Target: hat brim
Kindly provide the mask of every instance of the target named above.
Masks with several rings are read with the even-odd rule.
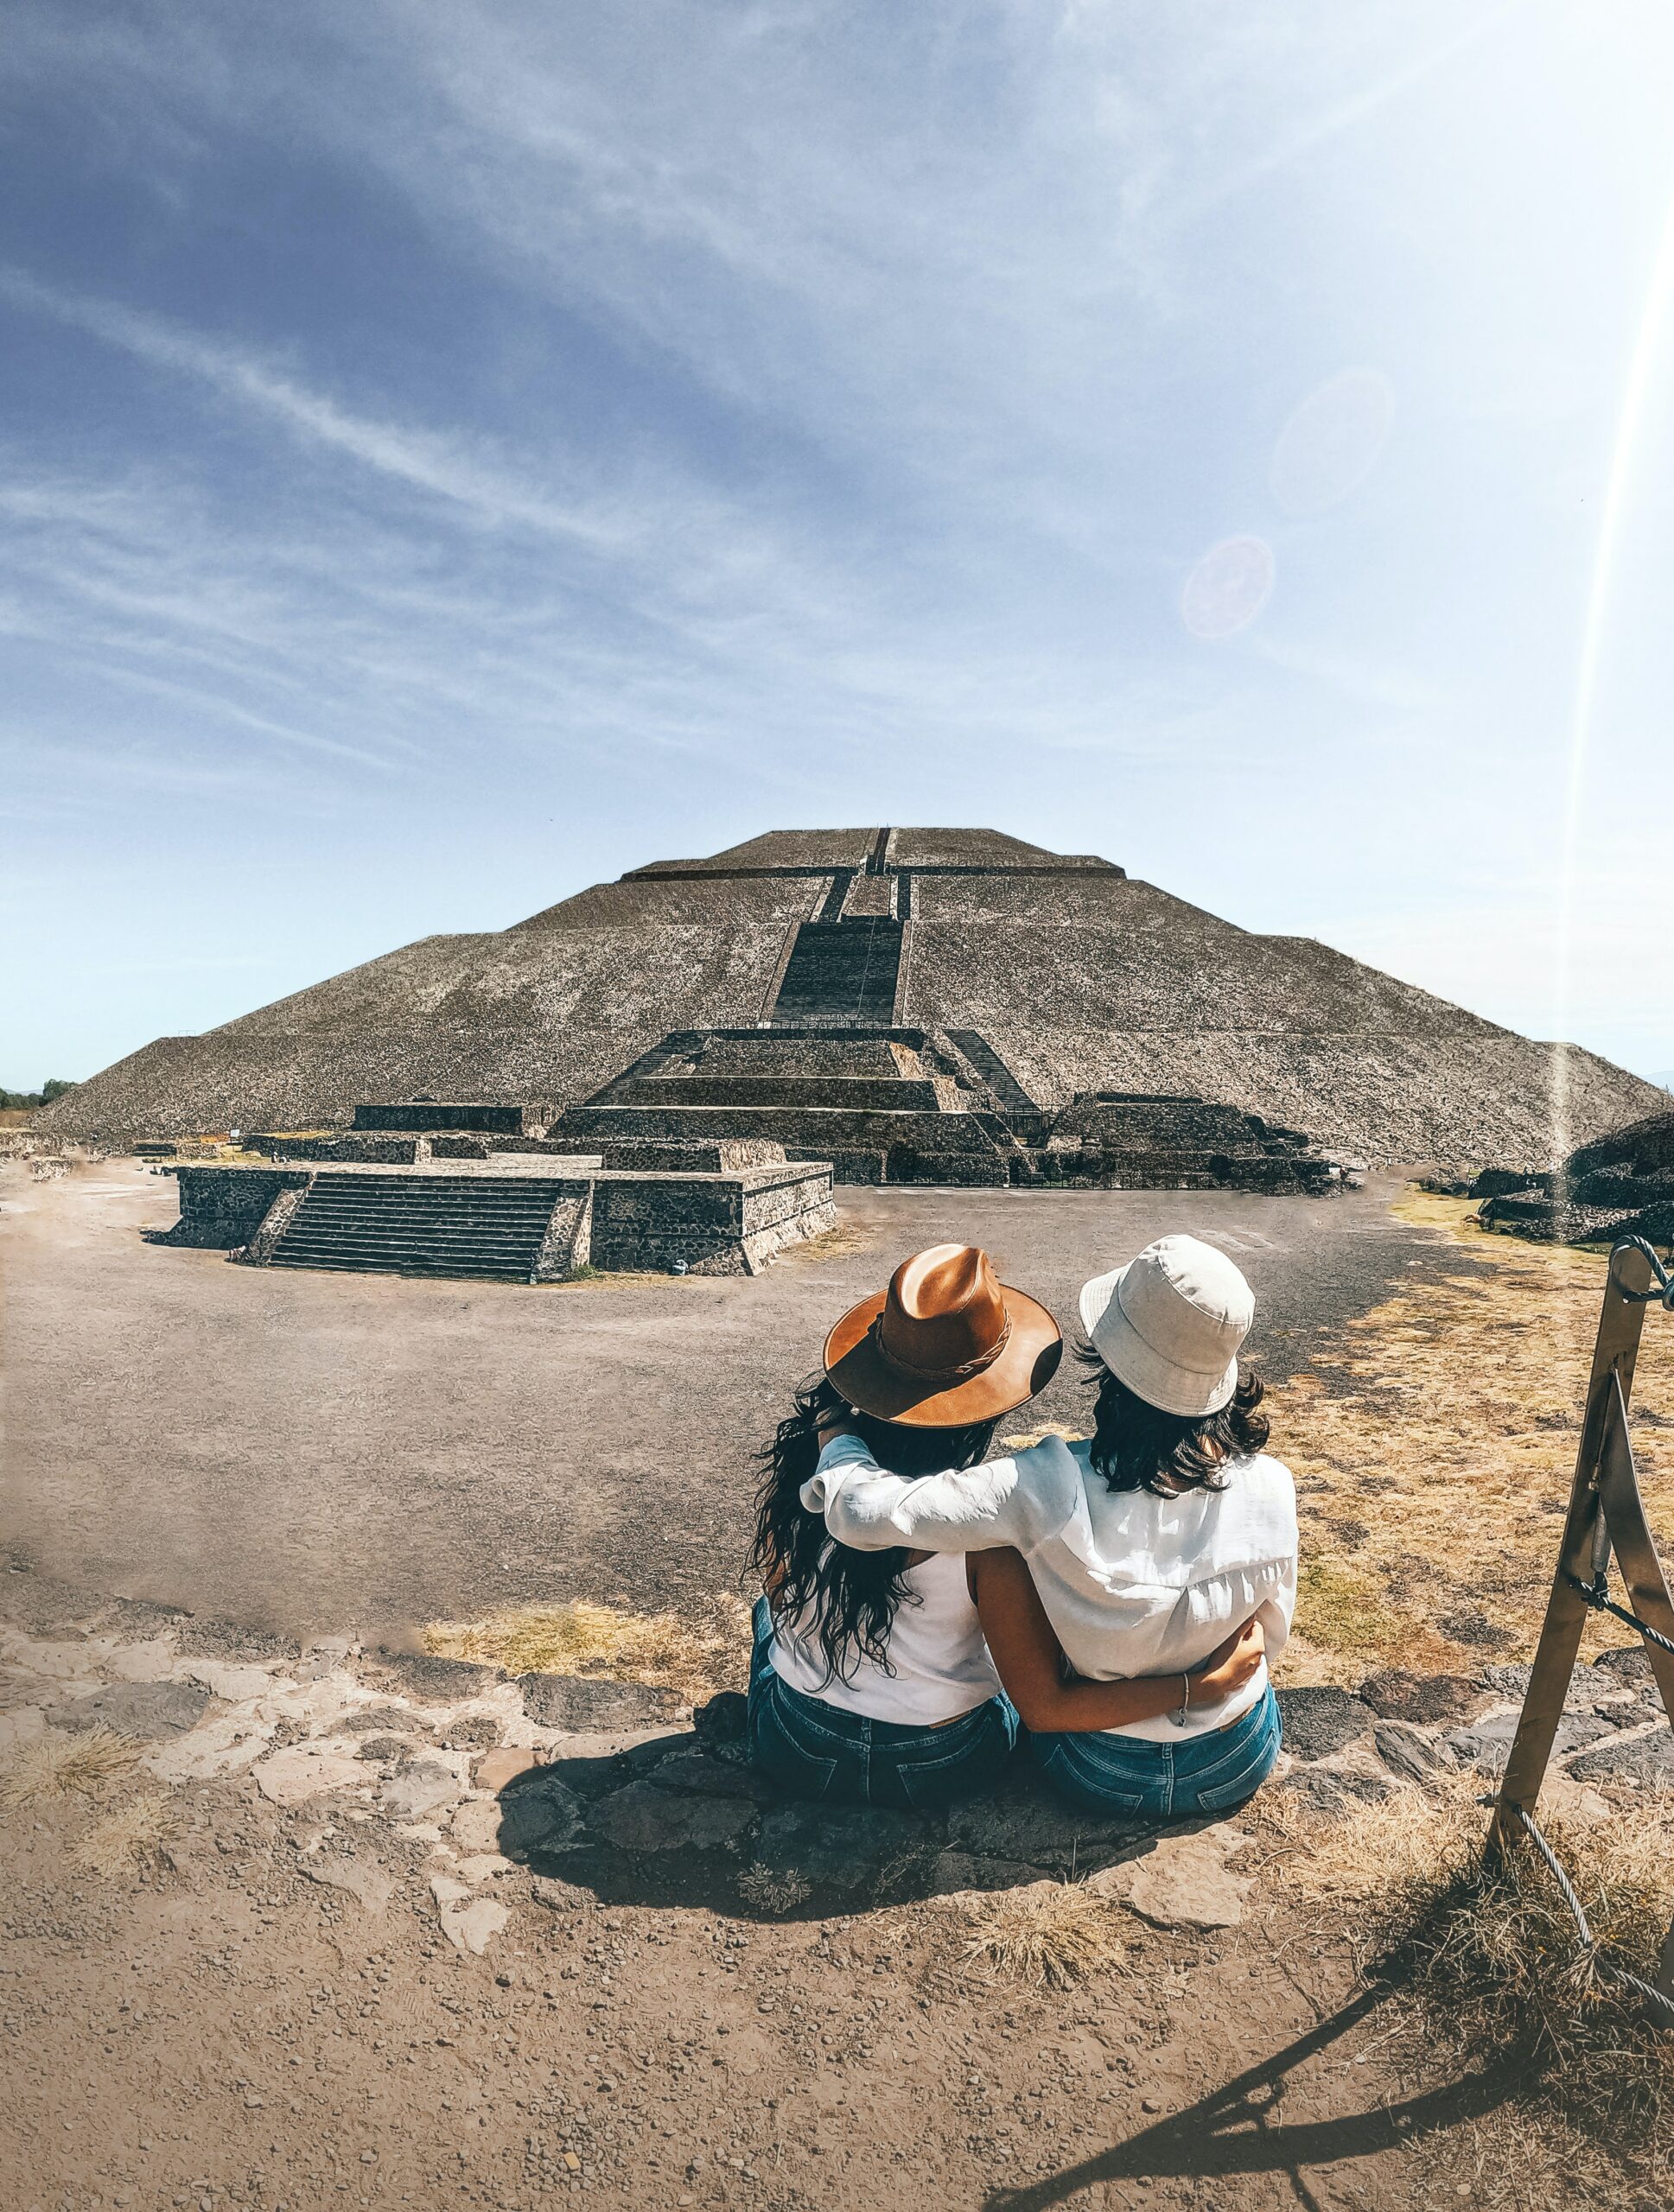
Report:
[[[1125,1265],[1085,1284],[1079,1294],[1079,1308],[1083,1327],[1103,1363],[1135,1395],[1158,1409],[1185,1418],[1203,1418],[1223,1409],[1232,1399],[1238,1385],[1238,1357],[1212,1373],[1186,1368],[1156,1352],[1138,1332],[1121,1306],[1118,1292],[1127,1269]]]
[[[910,1427],[960,1427],[996,1419],[1027,1402],[1050,1382],[1062,1358],[1062,1337],[1057,1323],[1043,1306],[1010,1286],[1000,1286],[1012,1328],[1003,1349],[988,1367],[947,1387],[900,1374],[886,1363],[870,1332],[887,1300],[887,1290],[869,1297],[847,1312],[830,1332],[823,1351],[827,1379],[850,1406],[875,1418]]]

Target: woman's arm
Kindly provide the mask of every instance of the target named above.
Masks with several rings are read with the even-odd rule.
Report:
[[[1263,1661],[1264,1642],[1258,1620],[1247,1622],[1212,1654],[1205,1671],[1106,1681],[1063,1681],[1063,1654],[1022,1555],[1006,1548],[967,1555],[967,1570],[982,1627],[1001,1681],[1027,1727],[1036,1732],[1087,1732],[1154,1719],[1190,1706],[1220,1702],[1248,1681]]]
[[[860,1435],[838,1433],[824,1443],[814,1475],[800,1489],[804,1509],[824,1519],[831,1539],[855,1549],[873,1550],[905,1547],[942,1553],[963,1553],[1008,1545],[1028,1550],[1058,1533],[1073,1515],[1083,1494],[1079,1470],[1066,1444],[1055,1435],[1012,1458],[910,1479],[883,1471]]]

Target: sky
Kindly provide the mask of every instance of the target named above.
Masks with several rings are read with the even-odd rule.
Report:
[[[983,823],[1060,850],[1095,852],[1250,929],[1314,936],[1531,1035],[1563,1036],[1674,1082],[1674,627],[1665,610],[1674,543],[1674,0],[1174,0],[1164,10],[1104,0],[731,0],[731,3],[174,0],[11,0],[0,95],[0,1085],[82,1077],[159,1034],[197,1032],[424,934],[501,928],[599,879],[784,826]]]

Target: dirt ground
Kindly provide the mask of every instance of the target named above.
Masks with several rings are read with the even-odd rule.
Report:
[[[0,1343],[9,1402],[4,1541],[21,1562],[73,1583],[177,1604],[292,1633],[401,1634],[433,1618],[468,1618],[495,1605],[584,1594],[650,1612],[731,1586],[746,1543],[754,1450],[783,1414],[790,1385],[812,1365],[831,1321],[913,1250],[952,1235],[987,1244],[1002,1272],[1071,1318],[1079,1282],[1157,1235],[1188,1226],[1224,1244],[1252,1277],[1262,1305],[1257,1355],[1274,1374],[1289,1373],[1357,1313],[1452,1257],[1436,1233],[1391,1217],[1386,1188],[1324,1200],[1209,1193],[843,1190],[837,1237],[786,1255],[761,1279],[601,1279],[568,1289],[232,1268],[220,1253],[151,1247],[140,1231],[175,1219],[175,1183],[115,1160],[37,1184],[21,1165],[0,1166]],[[1082,1427],[1086,1394],[1069,1361],[1028,1418]]]
[[[743,1524],[740,1449],[843,1301],[957,1218],[1062,1313],[1081,1274],[1165,1228],[1193,1225],[1228,1244],[1257,1283],[1282,1451],[1298,1467],[1314,1577],[1291,1681],[1354,1684],[1420,1637],[1427,1665],[1469,1672],[1523,1656],[1557,1526],[1537,1505],[1567,1488],[1576,1354],[1599,1263],[1462,1239],[1458,1218],[1378,1190],[1332,1204],[1167,1194],[856,1193],[841,1239],[750,1282],[615,1284],[554,1293],[260,1273],[140,1241],[173,1211],[162,1183],[115,1161],[37,1185],[13,1169],[0,1187],[9,1571],[0,1581],[0,2203],[22,2212],[310,2212],[338,2203],[522,2211],[571,2194],[644,2207],[872,2208],[913,2197],[931,2212],[1193,2206],[1203,2212],[1373,2212],[1505,2201],[1496,2128],[1518,2086],[1436,2061],[1403,2072],[1389,2000],[1360,1980],[1353,1917],[1303,1899],[1260,1805],[1232,1823],[1089,1853],[1038,1807],[936,1859],[912,1895],[889,1864],[847,1897],[748,1860],[769,1823],[737,1770],[716,1766],[693,1800],[684,1711],[611,1737],[539,1725],[496,1670],[379,1656],[379,1630],[414,1646],[425,1622],[581,1595],[649,1610],[710,1603],[730,1580]],[[971,1949],[998,1897],[1038,1898],[1067,1875],[1098,1923],[1094,1963],[1066,1988],[1010,1978]],[[1655,1715],[1605,1672],[1575,1741],[1605,1791],[1665,1787]],[[589,1857],[512,1849],[512,1800],[533,1760],[632,1843]],[[1376,1780],[1372,1707],[1324,1689],[1296,1774]],[[1466,1502],[1486,1422],[1494,1442],[1480,1522],[1437,1560],[1435,1481]],[[1486,1768],[1512,1679],[1456,1688]],[[54,1794],[29,1757],[92,1742],[110,1763]],[[1641,1384],[1652,1432],[1665,1421],[1670,1363],[1658,1351]],[[1080,1427],[1081,1397],[1065,1383],[1029,1417]],[[1539,1322],[1548,1357],[1537,1374],[1517,1349]],[[1415,1597],[1423,1549],[1448,1586]]]

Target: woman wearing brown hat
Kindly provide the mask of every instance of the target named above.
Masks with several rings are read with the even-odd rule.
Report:
[[[1014,1457],[901,1481],[858,1427],[835,1424],[802,1501],[842,1545],[868,1550],[888,1545],[980,1556],[979,1589],[990,1580],[1021,1618],[1033,1612],[1086,1684],[1172,1675],[1173,1694],[1165,1706],[1079,1729],[1018,1701],[1036,1758],[1065,1793],[1103,1809],[1166,1816],[1223,1809],[1250,1796],[1270,1770],[1280,1747],[1280,1716],[1262,1658],[1229,1687],[1219,1669],[1228,1635],[1246,1628],[1275,1656],[1287,1638],[1297,1591],[1297,1535],[1294,1489],[1288,1469],[1267,1454],[1261,1380],[1238,1361],[1255,1311],[1249,1284],[1225,1255],[1191,1236],[1169,1236],[1083,1287],[1079,1301],[1096,1398],[1094,1436],[1071,1445],[1054,1434]],[[1005,1675],[1004,1637],[988,1638]]]
[[[1016,1739],[1019,1706],[1034,1726],[1079,1733],[1163,1714],[1180,1697],[1178,1681],[1066,1681],[1061,1651],[1029,1591],[1006,1576],[1000,1555],[959,1557],[956,1545],[855,1549],[835,1544],[802,1500],[818,1459],[821,1426],[843,1420],[877,1466],[908,1481],[981,1461],[997,1421],[1044,1387],[1061,1357],[1061,1337],[1050,1315],[1034,1300],[998,1283],[984,1252],[949,1244],[913,1256],[897,1270],[888,1287],[847,1313],[827,1338],[824,1378],[797,1392],[794,1408],[765,1452],[753,1560],[767,1593],[756,1606],[748,1732],[755,1764],[796,1796],[926,1808],[978,1792],[996,1780]],[[1259,1665],[1259,1641],[1232,1637],[1215,1656],[1229,1689]]]

